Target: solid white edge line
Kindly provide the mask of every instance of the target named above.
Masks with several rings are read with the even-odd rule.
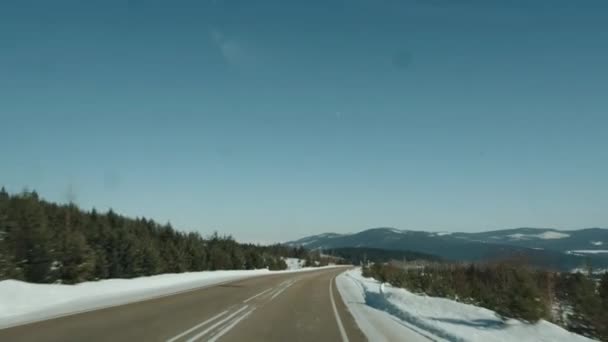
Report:
[[[241,312],[245,310],[250,306],[246,305],[240,309],[233,313],[227,317],[217,322],[211,326],[200,333],[187,340],[187,342],[192,342],[203,336],[222,324],[231,319],[237,315]]]
[[[246,303],[272,290],[274,288],[270,287],[272,288],[269,288],[243,301],[243,303]]]
[[[239,317],[230,324],[220,331],[214,336],[208,341],[210,342],[214,342],[227,333],[233,328],[240,322],[249,316],[256,308],[254,307],[243,315]]]
[[[211,322],[228,313],[228,309],[214,316],[195,326],[175,336],[168,340],[166,341],[169,342],[173,342],[182,337],[203,326]]]
[[[343,342],[349,342],[346,332],[344,328],[336,306],[333,294],[333,290],[332,287],[334,278],[331,278],[329,286],[330,298],[335,316]]]

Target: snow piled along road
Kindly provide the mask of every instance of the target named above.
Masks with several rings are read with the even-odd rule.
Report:
[[[174,294],[255,276],[316,270],[321,268],[304,268],[300,268],[283,271],[270,271],[266,269],[256,270],[210,271],[160,275],[130,279],[111,279],[81,283],[74,285],[46,284],[36,284],[13,280],[0,281],[0,329],[16,325],[82,312],[135,302]],[[289,262],[294,266],[302,264],[296,259]]]
[[[385,284],[381,291],[379,282],[373,279],[362,277],[360,267],[341,274],[336,280],[337,287],[346,304],[360,327],[370,341],[396,341],[400,340],[415,341],[523,341],[580,342],[592,340],[570,332],[549,322],[542,320],[535,324],[527,324],[517,320],[510,320],[504,322],[491,310],[446,299],[413,294],[405,289],[395,288]]]

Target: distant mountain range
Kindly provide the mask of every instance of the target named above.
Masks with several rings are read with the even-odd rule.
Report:
[[[564,231],[544,228],[521,228],[474,233],[457,233],[402,230],[393,228],[374,228],[351,234],[324,233],[285,243],[292,246],[303,246],[307,248],[328,250],[345,247],[357,247],[378,248],[392,250],[404,250],[435,255],[448,260],[477,261],[502,259],[516,256],[525,258],[533,264],[563,270],[575,268],[590,263],[593,267],[608,268],[608,229],[596,228]]]
[[[344,247],[342,248],[335,248],[330,250],[332,256],[341,258],[353,264],[357,265],[363,262],[385,262],[393,260],[402,260],[413,261],[417,260],[428,261],[442,261],[442,259],[437,256],[428,254],[403,250],[392,250],[364,247]]]

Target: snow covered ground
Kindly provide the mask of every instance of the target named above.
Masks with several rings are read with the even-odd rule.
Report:
[[[591,270],[593,275],[601,275],[607,272],[608,272],[608,268],[595,268]],[[589,269],[588,268],[580,267],[579,268],[575,268],[570,271],[572,273],[581,273],[587,275],[589,271]]]
[[[566,254],[575,254],[573,255],[580,254],[593,254],[608,253],[608,250],[570,250],[572,251],[567,251]]]
[[[301,268],[283,271],[253,270],[217,271],[196,272],[175,274],[167,274],[129,279],[112,279],[82,283],[74,285],[42,284],[35,284],[12,280],[0,281],[0,328],[81,312],[119,305],[173,294],[254,276],[292,272],[317,270],[320,268]]]
[[[305,260],[300,259],[296,258],[284,258],[285,261],[287,265],[287,269],[290,270],[298,270],[303,268],[304,266]]]
[[[509,237],[514,240],[538,239],[543,239],[547,240],[556,239],[561,239],[566,238],[571,236],[569,234],[553,231],[547,231],[539,234],[525,234],[519,233],[507,235]]]
[[[501,321],[491,310],[446,299],[417,295],[406,290],[385,285],[381,293],[379,281],[362,277],[360,267],[341,274],[336,281],[338,289],[349,309],[362,330],[371,341],[396,341],[400,340],[415,341],[515,341],[520,342],[529,341],[574,342],[593,341],[579,335],[571,333],[560,327],[546,321],[541,321],[535,324],[526,324],[517,320]]]

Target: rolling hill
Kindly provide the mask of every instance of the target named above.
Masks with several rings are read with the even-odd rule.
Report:
[[[578,230],[561,231],[544,228],[522,228],[473,233],[452,233],[403,230],[392,228],[374,228],[351,234],[324,233],[285,243],[294,246],[303,246],[310,249],[331,249],[347,247],[356,247],[377,248],[391,250],[404,250],[435,255],[448,260],[467,261],[482,261],[518,257],[525,258],[532,264],[555,269],[566,270],[582,266],[590,262],[593,267],[608,268],[608,229],[593,228]]]

